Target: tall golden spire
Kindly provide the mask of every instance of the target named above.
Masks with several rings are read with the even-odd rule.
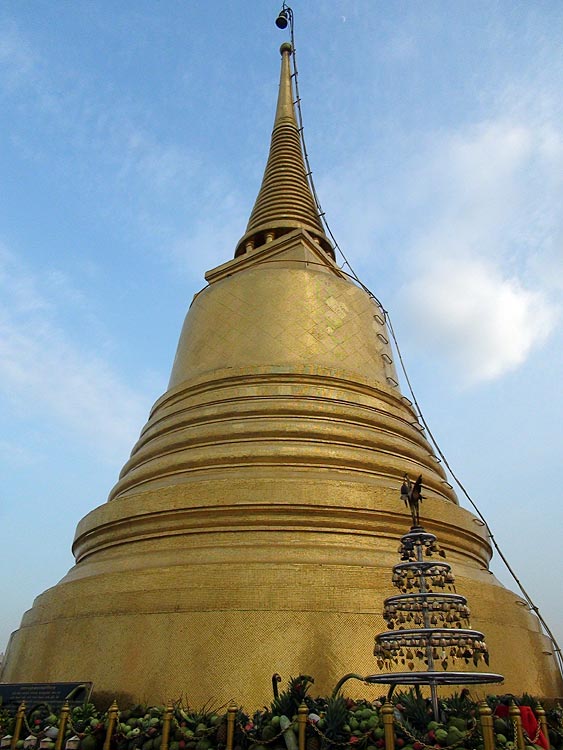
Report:
[[[334,251],[323,229],[307,178],[298,126],[294,111],[290,59],[293,47],[286,41],[280,48],[282,58],[279,93],[269,155],[262,183],[244,235],[237,245],[235,257],[255,248],[296,228],[302,228],[309,232],[325,251],[334,259]]]

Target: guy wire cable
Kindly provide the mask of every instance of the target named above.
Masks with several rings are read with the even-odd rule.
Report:
[[[295,99],[294,104],[297,109],[298,128],[307,172],[307,177],[319,216],[326,229],[328,234],[334,245],[344,260],[344,265],[349,268],[352,276],[357,282],[361,284],[360,280],[339,245],[328,223],[325,213],[322,208],[314,183],[312,169],[310,163],[304,135],[304,129],[301,105],[301,98],[299,90],[297,61],[294,30],[294,18],[292,9],[283,2],[281,14],[285,14],[285,17],[289,23],[290,29],[290,37],[292,50],[293,70],[292,77],[294,81],[295,91]],[[384,312],[382,305],[370,291],[370,295],[374,299]]]
[[[552,644],[559,670],[563,678],[563,654],[555,637],[537,607],[512,568],[497,542],[486,519],[450,465],[428,425],[413,389],[392,324],[390,315],[376,296],[359,278],[338,243],[329,225],[325,213],[322,209],[315,187],[304,135],[304,130],[298,79],[298,72],[294,28],[294,15],[292,9],[284,1],[276,24],[280,28],[286,28],[278,24],[279,18],[284,18],[289,23],[292,52],[295,99],[294,104],[297,109],[298,128],[307,172],[307,177],[319,215],[335,248],[344,260],[343,266],[349,267],[350,274],[345,274],[355,280],[374,302],[381,311],[388,325],[400,363],[402,371],[419,418],[439,456],[463,494],[474,509],[485,528],[491,542],[518,587],[530,610],[534,612]]]
[[[492,544],[518,587],[530,610],[534,612],[551,642],[556,656],[556,662],[563,678],[563,659],[561,649],[551,630],[537,607],[512,568],[497,542],[486,519],[452,468],[430,429],[419,404],[409,378],[392,324],[390,316],[386,311],[386,318],[399,360],[413,403],[417,409],[418,415],[431,441],[451,476],[474,509],[485,528]]]

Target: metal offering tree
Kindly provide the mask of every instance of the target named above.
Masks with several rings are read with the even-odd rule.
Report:
[[[366,680],[373,683],[430,685],[434,715],[438,717],[437,685],[481,684],[500,682],[504,679],[499,674],[463,671],[447,671],[450,666],[460,662],[477,666],[483,661],[488,665],[489,656],[483,633],[470,628],[470,613],[466,598],[456,593],[454,576],[448,563],[436,560],[436,556],[445,558],[445,553],[440,547],[434,534],[428,532],[420,525],[419,506],[422,499],[422,476],[413,485],[406,476],[400,493],[411,512],[413,524],[409,532],[402,537],[399,548],[401,562],[393,567],[392,582],[400,593],[385,600],[383,614],[388,630],[376,636],[374,652],[379,668],[390,670],[397,666],[406,666],[409,670],[369,676]],[[427,665],[425,670],[415,670],[417,660]]]

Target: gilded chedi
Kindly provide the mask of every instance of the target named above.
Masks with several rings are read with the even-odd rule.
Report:
[[[381,614],[399,539],[409,526],[409,517],[397,496],[404,473],[425,478],[424,525],[437,532],[456,570],[457,592],[471,596],[474,626],[487,633],[492,669],[506,675],[506,690],[546,696],[563,694],[563,687],[546,639],[540,633],[537,620],[488,571],[491,548],[481,525],[460,506],[407,400],[400,394],[384,318],[368,294],[338,268],[308,185],[293,106],[290,45],[283,44],[279,95],[270,151],[263,182],[246,231],[230,261],[206,273],[207,286],[193,298],[181,335],[168,390],[156,403],[109,499],[80,521],[73,544],[76,564],[58,584],[39,596],[10,640],[2,681],[93,680],[96,689],[156,702],[185,695],[192,705],[235,697],[249,707],[269,701],[272,672],[314,674],[318,691],[328,693],[342,675],[351,671],[367,674],[374,672],[373,637],[385,627]]]

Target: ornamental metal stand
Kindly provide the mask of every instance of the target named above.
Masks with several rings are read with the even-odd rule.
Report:
[[[384,600],[383,616],[389,629],[376,636],[374,652],[379,669],[391,670],[395,666],[406,666],[409,671],[389,671],[365,677],[353,674],[345,675],[334,690],[335,694],[347,679],[358,678],[368,683],[390,685],[389,698],[397,685],[427,685],[430,689],[434,718],[439,721],[437,689],[439,685],[461,685],[498,683],[504,680],[501,674],[466,671],[447,671],[449,666],[460,661],[477,667],[482,659],[488,666],[489,656],[483,633],[470,628],[470,614],[466,598],[455,592],[455,580],[450,564],[433,559],[436,555],[445,559],[445,553],[439,546],[435,535],[426,531],[420,524],[418,507],[421,497],[421,476],[413,486],[406,476],[401,493],[411,510],[413,524],[409,532],[402,537],[399,549],[401,562],[393,567],[392,583],[401,592]],[[415,660],[426,664],[425,670],[415,670]]]

